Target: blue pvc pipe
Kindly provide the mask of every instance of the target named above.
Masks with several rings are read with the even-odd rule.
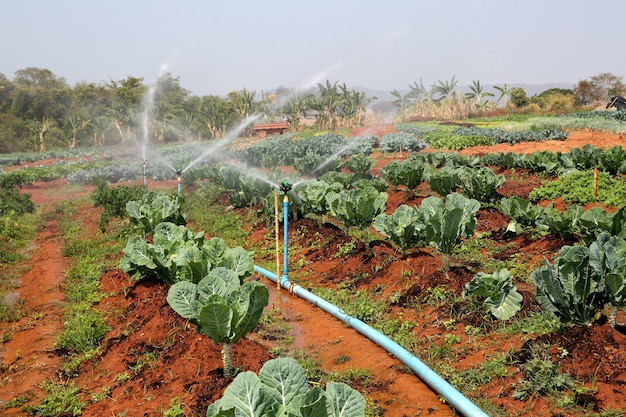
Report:
[[[435,372],[408,351],[398,344],[362,321],[348,315],[336,306],[297,285],[292,284],[283,275],[280,284],[283,288],[319,307],[345,323],[377,344],[396,357],[415,372],[417,376],[436,392],[442,396],[457,410],[466,417],[487,417],[489,416]],[[254,271],[277,283],[277,275],[255,264]]]

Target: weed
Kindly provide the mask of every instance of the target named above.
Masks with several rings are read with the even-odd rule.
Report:
[[[8,291],[0,293],[0,321],[10,322],[14,322],[20,320],[24,315],[23,307],[24,305],[24,301],[17,292],[13,291]]]
[[[38,414],[48,416],[70,415],[75,416],[81,415],[83,409],[87,403],[81,400],[79,394],[79,388],[75,386],[74,381],[68,384],[60,383],[56,384],[48,379],[41,384],[42,389],[46,391],[46,396],[42,401],[35,409]]]
[[[95,348],[99,343],[100,339],[106,334],[109,329],[99,311],[95,311],[82,307],[72,309],[67,313],[63,331],[57,337],[56,346],[63,349],[73,350],[78,353],[83,353]]]
[[[131,377],[131,376],[127,371],[120,373],[115,376],[115,381],[120,384],[123,384],[128,381]]]
[[[348,242],[346,242],[337,246],[337,251],[334,256],[336,258],[340,258],[349,256],[356,248],[357,241],[354,237]]]
[[[531,395],[554,394],[556,392],[574,388],[575,383],[571,376],[558,372],[558,365],[550,360],[549,345],[531,345],[531,359],[520,367],[523,374],[512,396],[516,399],[524,399]]]
[[[28,395],[21,395],[17,397],[15,397],[7,401],[3,404],[2,409],[7,409],[16,408],[20,407],[30,401],[30,399]]]
[[[63,366],[63,372],[69,377],[77,376],[80,372],[81,368],[85,362],[99,356],[102,351],[101,347],[96,347],[79,354],[71,355],[68,361],[65,362]]]
[[[318,288],[316,291],[320,297],[342,308],[345,313],[364,322],[371,322],[376,320],[382,316],[388,305],[384,300],[376,300],[372,295],[362,291],[352,291],[345,289],[332,290],[324,288]]]
[[[434,308],[439,308],[442,306],[449,306],[456,302],[457,298],[453,289],[449,289],[445,286],[438,286],[436,287],[429,287],[425,292],[423,297],[423,301],[428,305]]]
[[[351,386],[357,385],[360,387],[367,389],[375,385],[375,381],[374,376],[370,370],[361,368],[350,368],[342,371],[334,371],[330,373],[325,377],[325,381],[343,382]]]
[[[91,396],[92,402],[97,403],[102,401],[109,397],[111,391],[110,387],[102,387],[102,388],[101,392],[95,393]]]
[[[339,365],[350,361],[351,360],[350,356],[344,354],[337,356],[333,361],[333,362],[335,365]]]
[[[187,414],[185,412],[186,405],[177,397],[170,399],[169,408],[163,411],[163,417],[183,417]]]

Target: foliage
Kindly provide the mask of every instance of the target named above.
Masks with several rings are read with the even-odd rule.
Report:
[[[476,296],[483,299],[483,306],[495,317],[500,320],[506,320],[514,316],[521,308],[523,298],[513,282],[508,270],[504,269],[497,269],[491,274],[480,272],[473,277],[471,281],[466,284],[463,291],[463,296]]]
[[[30,194],[22,194],[19,190],[26,182],[26,177],[19,172],[13,175],[3,174],[0,175],[0,216],[3,216],[12,213],[20,215],[27,213],[32,213],[36,210],[33,202],[32,202]]]
[[[505,181],[504,174],[496,175],[490,167],[481,167],[477,169],[464,168],[461,172],[460,178],[461,180],[461,188],[463,193],[470,198],[476,199],[481,202],[489,202],[494,200],[497,195],[497,189],[503,185]]]
[[[241,281],[252,274],[254,263],[249,253],[239,246],[232,248],[228,248],[223,239],[216,237],[204,242],[204,232],[195,233],[184,226],[166,222],[158,224],[153,235],[153,244],[141,237],[136,236],[129,239],[124,250],[124,255],[120,261],[120,268],[134,279],[140,279],[150,276],[155,276],[170,285],[180,281],[198,282],[202,279],[213,269],[220,267],[232,269]]]
[[[343,185],[337,182],[334,182],[330,184],[322,180],[316,180],[307,183],[305,186],[297,189],[298,197],[302,200],[304,213],[312,213],[318,215],[325,215],[329,210],[326,197],[331,192],[339,193],[344,189]]]
[[[485,129],[472,126],[473,127],[461,127],[454,131],[455,135],[486,137],[490,139],[494,144],[507,143],[511,145],[521,142],[533,142],[547,140],[563,140],[567,139],[568,133],[562,130],[558,129],[528,130],[522,131],[506,131],[499,129]]]
[[[536,287],[536,297],[541,306],[546,310],[555,313],[564,324],[587,324],[595,320],[596,313],[604,307],[605,303],[609,303],[614,307],[621,307],[626,305],[626,255],[626,242],[621,238],[603,232],[589,247],[583,246],[565,246],[561,248],[559,255],[552,264],[546,260],[545,265],[534,270],[531,275]]]
[[[236,342],[254,329],[262,313],[268,302],[269,294],[267,288],[262,284],[256,281],[248,281],[242,284],[234,270],[221,267],[214,269],[206,276],[196,284],[188,281],[183,281],[173,284],[168,291],[167,300],[170,305],[178,314],[196,324],[199,333],[204,333],[215,342],[224,346],[224,375],[228,377],[232,375],[234,371],[230,354],[230,344]]]
[[[258,376],[250,371],[240,373],[225,391],[221,399],[210,405],[207,411],[207,417],[222,417],[241,415],[252,417],[299,416],[342,417],[365,417],[365,399],[356,391],[343,383],[327,382],[325,391],[318,386],[310,390],[304,369],[293,358],[277,358],[266,362],[261,369]]]
[[[136,186],[119,185],[115,187],[109,187],[107,182],[99,178],[94,178],[91,182],[95,185],[95,189],[90,195],[95,207],[103,207],[104,209],[101,215],[99,225],[101,231],[105,232],[108,225],[109,221],[115,218],[125,218],[127,215],[126,207],[129,201],[140,200],[145,191],[145,187],[134,185]]]
[[[445,196],[455,191],[462,186],[462,179],[461,181],[462,171],[459,169],[453,168],[445,166],[438,171],[433,172],[428,180],[428,184],[430,188],[441,196]]]
[[[402,255],[405,255],[408,248],[417,247],[423,244],[425,239],[424,232],[426,227],[423,214],[419,209],[403,204],[396,209],[393,213],[389,215],[382,213],[377,216],[374,221],[374,228],[385,236],[400,248]]]
[[[92,349],[98,346],[102,337],[107,333],[109,329],[100,313],[96,311],[78,311],[72,310],[68,312],[64,326],[64,330],[57,335],[56,342],[56,347],[79,353],[83,353]]]
[[[317,153],[309,151],[303,156],[295,159],[293,165],[296,170],[302,175],[319,177],[327,172],[339,170],[342,166],[341,159],[337,157],[326,157]]]
[[[517,235],[522,233],[525,227],[534,227],[537,221],[544,214],[544,208],[538,205],[533,205],[530,201],[516,196],[514,196],[507,198],[502,198],[499,203],[501,211],[510,219],[506,231],[511,232]]]
[[[569,375],[558,372],[558,365],[553,362],[548,353],[541,352],[537,347],[531,350],[532,357],[529,361],[521,366],[523,376],[519,381],[513,394],[513,398],[522,400],[531,395],[555,394],[553,393],[573,388],[575,385],[573,378]]]
[[[352,156],[345,161],[344,166],[348,170],[353,173],[353,181],[361,179],[368,179],[372,177],[370,172],[372,168],[376,165],[376,161],[364,154],[357,154]]]
[[[160,191],[149,191],[144,194],[140,200],[135,200],[129,201],[126,205],[126,209],[131,222],[135,229],[145,235],[151,235],[159,224],[165,222],[172,223],[176,225],[185,225],[186,221],[185,216],[181,213],[182,195],[172,196]]]
[[[434,148],[440,148],[454,150],[459,150],[475,146],[489,146],[493,145],[493,140],[489,137],[485,135],[473,134],[457,134],[446,131],[437,130],[423,134],[423,138],[428,144],[428,145]]]
[[[573,171],[563,175],[558,180],[547,182],[543,186],[533,189],[529,195],[529,199],[534,201],[545,200],[552,200],[560,198],[567,202],[586,205],[592,202],[602,202],[607,205],[618,206],[626,205],[626,183],[618,179],[611,178],[608,173],[600,172],[598,178],[597,197],[594,197],[593,190],[593,179],[594,175],[593,171]]]
[[[363,230],[370,226],[375,217],[384,211],[388,197],[387,193],[378,191],[373,187],[366,187],[349,190],[340,193],[334,192],[327,193],[327,202],[331,215],[342,221],[346,228],[355,226]]]
[[[79,394],[80,388],[75,386],[74,382],[67,384],[60,383],[56,384],[49,380],[42,382],[42,388],[46,391],[46,395],[39,405],[35,407],[34,411],[39,415],[46,416],[80,416],[87,403],[81,400]]]
[[[436,247],[444,256],[444,268],[447,274],[449,270],[449,256],[457,245],[461,243],[461,239],[471,237],[474,233],[476,225],[476,213],[480,207],[480,203],[475,200],[467,198],[457,193],[452,193],[446,196],[445,202],[441,199],[437,197],[428,197],[422,201],[420,208],[425,211],[429,215],[425,231],[426,240],[432,245]]]
[[[384,178],[394,185],[402,185],[406,187],[410,196],[413,196],[413,190],[420,184],[428,178],[430,174],[430,167],[425,163],[416,158],[411,158],[411,157],[401,162],[396,160],[395,160],[386,165],[381,172]]]
[[[381,149],[386,153],[397,152],[405,152],[412,151],[416,152],[426,148],[426,144],[424,140],[420,139],[416,139],[414,135],[406,132],[399,132],[397,133],[388,133],[383,135],[380,144]]]

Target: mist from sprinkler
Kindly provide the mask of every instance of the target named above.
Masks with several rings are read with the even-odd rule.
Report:
[[[186,166],[182,171],[183,173],[200,162],[204,159],[212,154],[235,139],[241,132],[251,124],[255,122],[262,115],[258,114],[253,114],[255,115],[250,116],[245,119],[237,126],[226,134],[224,138],[214,142],[212,146],[205,152]]]

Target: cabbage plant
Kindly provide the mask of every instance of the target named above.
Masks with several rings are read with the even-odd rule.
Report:
[[[481,298],[483,307],[487,309],[493,316],[500,320],[506,320],[514,316],[521,308],[523,298],[517,289],[507,268],[498,269],[491,274],[480,272],[475,275],[472,280],[465,285],[463,292],[463,296],[475,296]]]
[[[188,281],[180,281],[171,286],[168,292],[167,301],[176,312],[196,325],[199,333],[203,333],[216,343],[222,345],[224,377],[232,377],[234,370],[232,360],[231,345],[241,339],[255,328],[262,314],[263,310],[268,304],[269,295],[266,286],[256,281],[247,281],[242,284],[234,271],[223,267],[219,267],[214,269],[205,277],[196,284]]]
[[[296,360],[289,358],[277,358],[266,362],[261,369],[258,376],[250,371],[240,373],[226,389],[222,397],[210,405],[206,413],[207,417],[231,417],[236,416],[259,417],[297,416],[324,417],[364,417],[366,401],[361,394],[344,383],[327,382],[325,392],[319,385],[309,390],[309,384],[306,378],[306,373]]]
[[[353,189],[339,193],[335,192],[331,192],[327,194],[327,203],[332,216],[342,221],[347,229],[354,226],[364,231],[370,227],[375,217],[384,212],[388,197],[387,193],[377,191],[374,187],[366,186],[367,187]]]
[[[186,220],[181,211],[182,195],[171,196],[163,192],[155,191],[149,191],[144,194],[140,200],[129,201],[126,205],[126,210],[132,223],[136,230],[140,231],[145,235],[151,235],[154,231],[156,226],[163,222],[169,222],[178,225],[186,225]]]
[[[427,180],[430,174],[430,166],[427,164],[416,158],[409,158],[404,161],[392,161],[383,168],[381,172],[384,178],[394,185],[402,185],[406,187],[410,198],[414,198],[414,189],[424,181]]]
[[[418,208],[402,204],[390,215],[383,213],[377,216],[374,221],[374,228],[399,247],[403,256],[405,255],[408,248],[421,246],[424,241],[424,231],[426,226],[424,222],[424,217]]]
[[[180,281],[198,282],[208,274],[213,268],[222,267],[232,269],[242,281],[253,274],[254,268],[254,261],[248,252],[240,246],[233,248],[228,248],[222,238],[214,237],[207,241],[204,240],[204,232],[195,233],[183,226],[178,226],[172,223],[165,222],[159,224],[155,229],[152,243],[141,237],[136,236],[129,239],[123,251],[124,255],[120,261],[120,268],[134,279],[141,279],[150,276],[154,276],[170,285]]]
[[[476,213],[480,207],[480,203],[477,200],[469,199],[458,193],[452,193],[446,196],[445,202],[440,198],[434,196],[428,197],[422,201],[420,208],[426,217],[426,223],[425,234],[426,240],[443,254],[444,268],[447,274],[450,268],[449,258],[455,247],[459,245],[463,238],[470,238],[474,233],[476,225]]]

